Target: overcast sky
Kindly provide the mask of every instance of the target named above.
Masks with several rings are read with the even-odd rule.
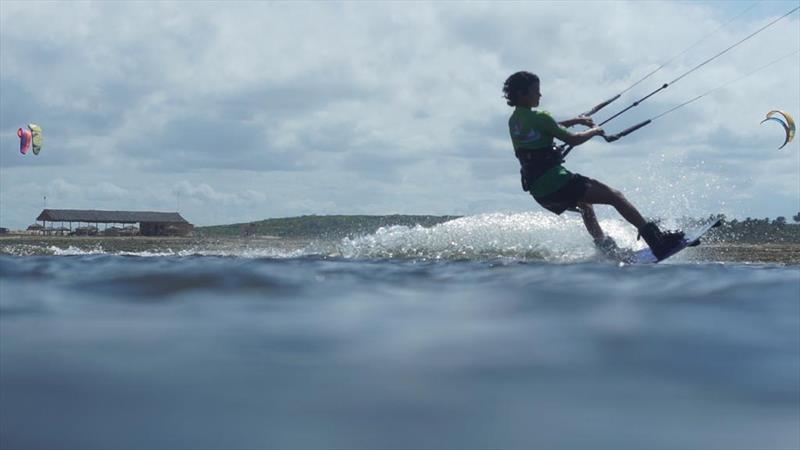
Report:
[[[22,2],[0,1],[0,226],[20,228],[32,223],[43,207],[63,209],[178,211],[195,225],[224,224],[306,214],[470,214],[543,210],[519,187],[518,165],[512,151],[506,123],[511,110],[500,96],[503,80],[517,70],[530,70],[542,78],[542,108],[563,121],[616,94],[746,9],[753,2],[343,2],[176,2]],[[758,124],[770,109],[783,109],[800,119],[800,59],[797,54],[685,107],[611,145],[596,139],[572,151],[566,167],[622,190],[646,216],[704,216],[721,212],[736,218],[790,216],[800,211],[800,138],[778,151],[784,133],[777,123]],[[605,126],[609,134],[651,117],[800,48],[800,28],[796,12]],[[595,117],[604,119],[800,4],[791,1],[760,3],[648,79]],[[40,155],[20,155],[16,130],[32,122],[42,125],[46,143]],[[614,216],[606,206],[600,216]]]

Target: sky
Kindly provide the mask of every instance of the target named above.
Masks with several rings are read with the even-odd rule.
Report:
[[[676,54],[680,56],[594,117],[599,122],[799,5],[800,1],[726,2],[565,1],[551,2],[20,2],[0,1],[0,226],[16,229],[30,225],[43,208],[162,211],[177,211],[195,225],[225,224],[310,214],[408,214],[465,215],[545,211],[520,189],[519,168],[511,147],[507,120],[512,110],[502,97],[502,82],[515,71],[528,70],[541,77],[541,106],[558,120],[569,119],[625,89]],[[777,123],[759,124],[769,110],[781,109],[800,119],[800,58],[796,53],[762,71],[731,84],[660,119],[613,144],[596,138],[572,151],[565,167],[619,189],[648,217],[701,217],[721,213],[731,218],[792,216],[800,211],[800,138],[778,150],[785,136]],[[604,126],[612,134],[654,116],[800,48],[799,13],[795,12]],[[46,139],[40,155],[21,155],[16,130],[30,123],[41,124]],[[598,207],[600,217],[616,217],[611,207]]]

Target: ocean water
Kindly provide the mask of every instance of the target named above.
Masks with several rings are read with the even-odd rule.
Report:
[[[6,247],[0,258],[0,449],[375,449],[547,448],[551,449],[798,449],[800,438],[800,265],[716,261],[704,257],[700,246],[660,265],[624,266],[597,256],[577,221],[542,216],[497,214],[466,218],[429,228],[391,227],[366,236],[290,245],[282,241],[248,241],[177,250],[157,247],[135,252],[103,249]],[[635,248],[636,238],[622,223],[604,222],[617,241]]]

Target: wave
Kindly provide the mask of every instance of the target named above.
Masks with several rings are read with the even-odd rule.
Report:
[[[338,254],[345,258],[387,258],[456,259],[479,260],[505,258],[529,261],[572,262],[591,259],[597,256],[596,251],[581,219],[577,216],[558,216],[537,212],[510,214],[493,213],[460,218],[427,228],[419,226],[412,227],[400,226],[385,227],[370,235],[343,239],[336,247]],[[637,243],[634,228],[619,221],[607,220],[601,222],[602,228],[622,246],[633,248],[642,248],[642,243]]]

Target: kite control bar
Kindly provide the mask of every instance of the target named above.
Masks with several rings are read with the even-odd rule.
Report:
[[[589,117],[596,113],[611,103],[618,99],[621,95],[622,94],[617,94],[617,95],[595,106],[590,110],[581,114],[583,116]]]
[[[641,122],[620,132],[610,136],[606,135],[603,136],[606,142],[613,142],[651,123],[652,119]]]
[[[643,127],[651,123],[654,119],[649,119],[626,129],[618,133],[611,135],[603,135],[604,140],[609,143],[614,142]],[[567,146],[562,148],[562,159],[566,157],[570,153],[574,146]]]

